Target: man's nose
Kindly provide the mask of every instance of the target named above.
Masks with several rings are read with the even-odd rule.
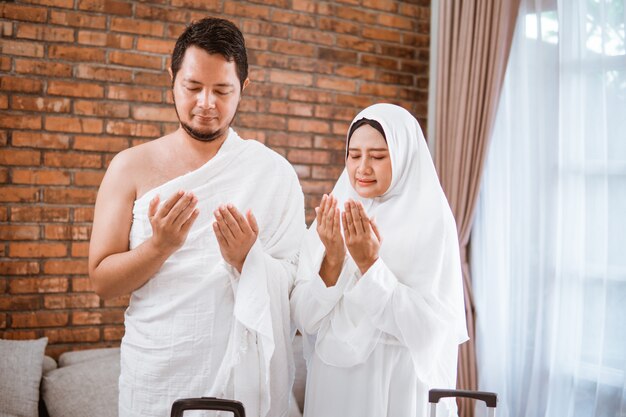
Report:
[[[212,92],[208,91],[210,92],[203,92],[201,93],[199,98],[198,99],[198,106],[204,108],[211,108],[215,106],[215,96]]]

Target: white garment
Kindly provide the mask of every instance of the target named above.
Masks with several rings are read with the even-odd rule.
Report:
[[[292,317],[308,341],[308,372],[305,417],[360,416],[426,416],[428,388],[455,388],[458,344],[467,341],[458,243],[455,222],[440,185],[419,124],[411,114],[400,107],[389,104],[378,104],[369,107],[356,116],[352,123],[364,118],[378,121],[384,129],[392,164],[392,182],[386,193],[373,199],[361,198],[351,187],[345,169],[332,192],[339,201],[339,208],[349,198],[362,201],[368,216],[375,218],[382,237],[379,259],[363,276],[348,254],[337,284],[327,289],[318,274],[325,251],[313,224],[305,236],[296,282],[291,298]],[[448,415],[456,415],[455,401],[448,401]]]
[[[248,416],[287,416],[294,372],[291,345],[294,330],[290,326],[288,298],[296,268],[298,247],[305,228],[302,192],[295,171],[284,158],[255,141],[244,141],[231,129],[228,137],[215,157],[198,169],[151,190],[135,202],[129,244],[133,249],[150,237],[152,230],[148,217],[148,202],[159,193],[162,202],[179,190],[193,191],[198,198],[199,216],[191,229],[184,245],[167,260],[157,274],[133,293],[125,317],[126,332],[121,344],[120,417],[140,416],[161,417],[169,416],[173,401],[179,398],[210,396],[236,399],[243,402]],[[241,213],[251,208],[259,224],[259,236],[246,258],[241,275],[223,260],[212,226],[214,209],[231,202]]]

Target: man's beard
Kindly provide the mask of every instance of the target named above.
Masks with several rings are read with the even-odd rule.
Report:
[[[211,142],[225,135],[233,121],[235,117],[238,110],[238,104],[234,116],[224,128],[213,131],[207,132],[202,132],[192,127],[188,124],[182,121],[179,114],[176,105],[175,100],[172,96],[174,102],[175,112],[176,110],[177,117],[181,126],[189,136],[196,140],[203,142]]]

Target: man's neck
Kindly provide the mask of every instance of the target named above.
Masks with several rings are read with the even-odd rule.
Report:
[[[185,160],[191,164],[196,165],[202,165],[214,157],[217,153],[227,138],[229,133],[228,130],[221,136],[211,141],[204,141],[198,140],[192,137],[180,126],[179,129],[174,133],[179,147],[180,153],[186,155]]]

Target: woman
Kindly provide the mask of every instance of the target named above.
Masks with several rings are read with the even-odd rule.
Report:
[[[316,211],[316,220],[307,233],[300,256],[298,275],[291,299],[292,318],[304,336],[308,371],[304,417],[336,417],[426,416],[429,388],[451,388],[455,387],[458,344],[467,339],[456,226],[438,179],[419,124],[407,110],[391,104],[376,104],[360,112],[351,123],[347,139],[346,167],[330,196],[325,195]],[[445,416],[457,415],[454,400],[449,400],[439,413]]]

